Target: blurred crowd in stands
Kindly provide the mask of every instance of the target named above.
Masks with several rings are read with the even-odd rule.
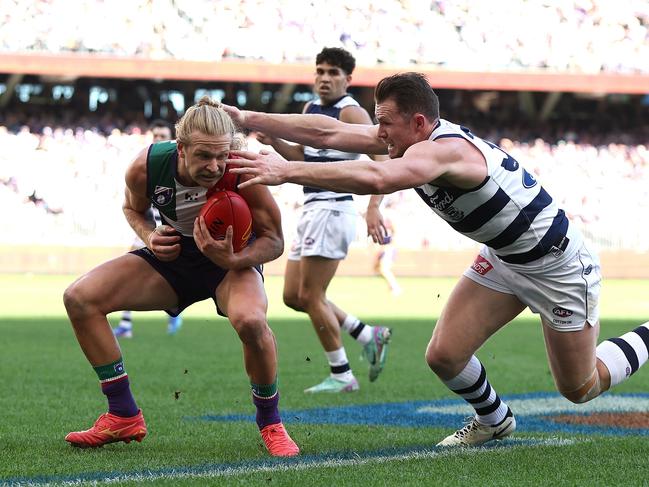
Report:
[[[151,142],[151,134],[142,125],[131,123],[121,128],[106,126],[108,131],[56,124],[48,125],[39,122],[36,130],[27,125],[9,130],[6,121],[0,118],[0,206],[3,210],[3,230],[0,234],[0,244],[27,244],[87,246],[130,246],[133,234],[126,223],[121,210],[125,167],[139,151]],[[579,135],[557,140],[503,138],[503,134],[494,133],[502,148],[537,175],[549,192],[557,198],[571,218],[583,227],[588,238],[603,248],[649,250],[649,226],[641,224],[649,211],[649,146],[646,141],[594,143],[579,139]],[[398,232],[395,243],[399,247],[416,249],[427,248],[443,250],[469,248],[475,246],[433,215],[412,190],[389,195],[391,210],[398,214]],[[285,185],[272,189],[282,209],[285,231],[292,232],[303,196],[300,186]],[[364,221],[359,219],[356,246],[367,246]],[[259,144],[251,133],[249,140],[250,150],[259,150]],[[364,210],[368,197],[357,197],[359,209]],[[485,134],[473,129],[479,135]]]
[[[358,66],[381,64],[402,66],[417,64],[435,65],[455,70],[485,71],[545,69],[574,72],[649,72],[649,3],[645,0],[502,0],[495,2],[471,0],[310,0],[105,0],[81,0],[71,3],[65,0],[0,0],[0,52],[95,53],[163,59],[218,61],[225,59],[250,59],[277,63],[312,62],[313,54],[325,46],[344,46],[356,56]]]

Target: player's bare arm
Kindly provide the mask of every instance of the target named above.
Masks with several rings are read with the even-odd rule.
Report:
[[[284,245],[280,210],[270,192],[265,186],[257,185],[241,191],[241,195],[246,201],[251,211],[255,238],[253,242],[239,252],[234,253],[232,242],[233,234],[232,227],[228,227],[224,240],[216,240],[212,238],[203,217],[197,217],[194,227],[194,239],[200,251],[217,265],[223,268],[232,269],[242,269],[266,263],[277,258],[282,254]]]
[[[253,229],[256,238],[252,244],[240,252],[242,259],[249,259],[256,263],[264,263],[272,261],[281,256],[284,250],[284,241],[281,220],[281,211],[267,187],[253,187],[241,189],[241,194],[247,201],[252,214],[253,224]]]
[[[233,173],[250,174],[251,179],[241,184],[240,189],[256,184],[278,185],[288,182],[341,192],[349,192],[357,194],[388,194],[399,190],[416,187],[444,176],[449,169],[448,151],[439,151],[437,142],[424,141],[413,145],[401,157],[380,163],[358,160],[337,162],[326,164],[312,164],[296,161],[286,161],[276,154],[263,152],[259,154],[246,151],[235,151],[231,153],[243,159],[227,160],[242,167],[230,169]]]
[[[300,144],[296,144],[289,142],[277,137],[273,137],[261,132],[257,133],[257,140],[263,144],[271,146],[274,150],[287,160],[304,160],[304,147]]]
[[[251,130],[260,131],[272,136],[317,148],[331,148],[350,152],[372,154],[387,154],[387,146],[377,137],[378,128],[374,125],[364,125],[341,122],[325,115],[311,114],[272,114],[249,111],[243,111],[228,105],[222,105],[225,111],[234,119],[236,123]]]
[[[383,195],[372,195],[368,204],[365,217],[367,229],[367,235],[371,237],[374,242],[382,244],[384,238],[387,234],[380,208],[381,201],[383,200]],[[359,106],[348,106],[341,111],[340,120],[347,123],[351,123],[367,125],[372,125],[371,118],[365,109]],[[367,154],[370,158],[376,162],[382,162],[388,160],[387,156],[383,155]]]
[[[278,153],[287,160],[304,160],[304,145],[287,141],[281,138],[270,135],[260,131],[257,136],[257,140],[264,144],[269,145]],[[312,103],[310,101],[304,105],[302,112],[304,114]]]
[[[388,234],[382,214],[380,210],[380,205],[385,195],[372,195],[368,204],[365,216],[367,231],[367,235],[371,237],[374,243],[383,244],[385,238]]]
[[[127,221],[139,238],[146,243],[148,248],[161,260],[166,261],[174,260],[180,254],[180,237],[172,227],[166,225],[156,228],[153,222],[145,216],[151,204],[146,195],[147,178],[146,163],[148,148],[140,152],[127,169],[125,177],[126,186],[124,203],[122,208]]]

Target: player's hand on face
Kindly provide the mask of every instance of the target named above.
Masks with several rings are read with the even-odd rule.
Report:
[[[233,229],[231,225],[226,229],[225,237],[221,240],[217,240],[212,237],[205,222],[204,218],[201,216],[195,219],[193,231],[193,236],[199,250],[216,265],[225,269],[229,269],[233,267],[236,257],[234,253],[232,241],[233,239]]]
[[[263,150],[258,153],[247,151],[232,151],[230,155],[238,157],[235,159],[227,159],[225,163],[231,163],[236,164],[241,167],[230,168],[230,172],[237,174],[244,174],[252,177],[248,180],[242,183],[237,186],[241,189],[257,184],[272,185],[280,185],[287,181],[285,174],[287,167],[287,161],[277,153]]]
[[[384,239],[387,235],[387,229],[384,222],[383,217],[379,209],[380,208],[371,207],[367,209],[366,217],[367,231],[367,235],[371,237],[374,243],[382,244],[384,243]]]
[[[229,115],[236,124],[242,127],[245,127],[245,123],[246,119],[244,112],[233,106],[225,104],[221,104],[221,106],[225,112]]]
[[[181,238],[174,228],[168,225],[160,225],[149,236],[147,246],[160,261],[172,261],[176,259],[180,253],[181,249],[180,242]]]

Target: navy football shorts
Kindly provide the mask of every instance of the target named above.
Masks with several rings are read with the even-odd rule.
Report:
[[[200,252],[193,239],[188,237],[181,237],[181,253],[175,260],[168,262],[160,261],[151,250],[145,247],[129,252],[146,260],[159,274],[163,276],[174,290],[178,297],[178,306],[173,309],[164,310],[171,316],[176,316],[192,304],[210,298],[214,300],[218,314],[226,316],[219,307],[215,294],[217,288],[229,270],[217,266]],[[256,270],[263,276],[262,266],[254,266]]]

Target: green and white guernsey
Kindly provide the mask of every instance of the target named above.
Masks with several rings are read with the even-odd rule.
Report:
[[[192,237],[194,221],[210,194],[218,190],[226,190],[237,191],[238,176],[228,172],[230,165],[224,175],[213,188],[208,189],[201,186],[184,186],[177,179],[177,170],[178,158],[177,145],[175,141],[165,141],[150,145],[147,157],[147,196],[154,207],[158,209],[164,223],[172,226],[183,236]]]

